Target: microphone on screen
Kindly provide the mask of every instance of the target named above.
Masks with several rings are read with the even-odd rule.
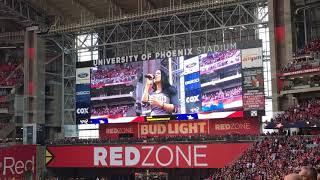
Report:
[[[149,79],[150,80],[154,79],[154,76],[150,74],[145,75],[144,77]]]

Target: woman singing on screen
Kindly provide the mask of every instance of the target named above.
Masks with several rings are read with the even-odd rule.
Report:
[[[155,75],[150,74],[146,75],[150,78],[147,78],[146,84],[142,97],[142,102],[145,103],[150,103],[151,107],[151,116],[160,115],[169,115],[173,113],[176,113],[177,109],[178,100],[177,96],[177,92],[175,88],[171,85],[170,85],[168,76],[165,72],[161,70],[157,70],[155,74]],[[149,95],[149,90],[152,86],[153,92],[152,91]]]

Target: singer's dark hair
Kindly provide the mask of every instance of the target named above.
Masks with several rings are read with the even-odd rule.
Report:
[[[176,95],[177,92],[175,87],[170,84],[169,82],[169,78],[168,74],[163,71],[164,70],[159,69],[161,72],[161,79],[162,93],[166,94],[170,96],[172,96]],[[156,91],[157,89],[155,84],[153,84],[153,90]]]

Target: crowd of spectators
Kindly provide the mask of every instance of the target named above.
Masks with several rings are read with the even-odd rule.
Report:
[[[113,68],[92,70],[94,71],[92,73],[91,84],[95,85],[98,84],[107,84],[120,83],[124,82],[131,81],[135,80],[139,71],[140,71],[140,67],[136,65],[137,66],[131,65],[115,65]]]
[[[111,106],[97,107],[93,107],[91,110],[91,115],[97,116],[102,115],[109,115],[111,117],[115,118],[122,117],[126,117],[126,114],[129,109],[133,107],[133,105],[121,105],[119,106]]]
[[[6,128],[7,127],[7,123],[0,123],[0,130]]]
[[[122,85],[118,85],[121,87],[113,88],[108,88],[110,87],[105,88],[101,88],[93,89],[91,91],[91,97],[103,97],[117,95],[122,95],[133,94],[134,87],[132,86]]]
[[[311,41],[308,45],[303,48],[299,49],[296,53],[296,55],[303,55],[313,53],[320,52],[320,39],[315,40]]]
[[[226,89],[203,94],[202,97],[202,102],[212,102],[217,100],[221,100],[228,99],[242,95],[242,86],[237,86],[235,87]]]
[[[234,163],[216,171],[206,180],[221,180],[226,179],[230,180],[247,179],[283,179],[285,175],[295,172],[300,170],[302,166],[307,166],[319,169],[320,167],[320,135],[316,136],[267,136],[262,140],[257,142]]]
[[[253,141],[257,140],[258,136],[254,135],[248,135],[228,134],[230,135],[218,136],[209,135],[187,136],[176,136],[154,137],[143,137],[139,138],[133,137],[125,137],[113,139],[109,138],[104,139],[94,138],[88,139],[70,138],[60,139],[52,141],[53,140],[48,140],[45,144],[52,145],[63,145],[86,144],[115,144],[124,143],[128,144],[143,143],[171,143],[178,142],[176,143],[191,142],[226,142],[249,141]]]
[[[208,74],[214,72],[215,70],[238,62],[239,63],[241,62],[240,55],[240,51],[238,50],[229,50],[231,51],[226,51],[211,53],[213,54],[207,54],[209,55],[200,59],[200,70],[201,74]]]
[[[295,54],[295,58],[281,69],[281,72],[285,73],[286,72],[291,72],[295,71],[311,69],[312,68],[319,67],[320,65],[320,40],[314,40],[316,41],[311,41],[307,46],[303,48],[298,50]],[[311,57],[311,59],[309,58],[304,57],[307,56]]]
[[[293,123],[298,121],[315,122],[319,122],[320,114],[320,99],[303,99],[305,100],[300,100],[298,104],[293,107],[292,107],[285,111],[281,114],[279,114],[275,117],[271,119],[271,123],[283,123],[281,124],[288,123]]]
[[[14,86],[17,82],[23,78],[23,72],[19,69],[15,69],[19,66],[21,62],[19,61],[9,61],[11,62],[4,63],[0,63],[0,86]]]
[[[10,143],[18,144],[19,142],[19,144],[23,142],[23,139],[21,138],[7,138],[1,139],[0,137],[0,147],[6,146],[10,145]],[[0,129],[1,131],[1,127]]]

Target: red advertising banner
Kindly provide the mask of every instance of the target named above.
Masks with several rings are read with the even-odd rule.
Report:
[[[242,119],[238,118],[240,119],[226,120],[220,119],[222,120],[216,120],[210,121],[210,135],[218,135],[235,134],[252,135],[256,135],[260,134],[259,120],[255,119]]]
[[[208,134],[208,130],[209,126],[208,120],[199,120],[197,121],[171,121],[167,122],[147,123],[140,123],[138,124],[139,128],[139,137],[156,136],[186,136],[204,134]]]
[[[0,179],[5,178],[9,179],[12,178],[20,179],[24,179],[25,172],[31,172],[33,175],[33,179],[35,180],[36,178],[36,146],[32,145],[14,145],[12,146],[0,148]]]
[[[47,164],[47,167],[74,167],[97,168],[107,168],[111,167],[130,168],[222,168],[235,160],[250,147],[251,143],[226,143],[224,144],[183,144],[149,145],[130,145],[108,146],[67,146],[47,147],[47,150],[53,155],[53,159]]]
[[[122,134],[130,134],[134,137],[138,138],[151,137],[157,137],[180,136],[188,136],[209,135],[220,135],[233,134],[254,135],[258,135],[260,132],[259,121],[258,119],[231,118],[233,119],[226,119],[204,120],[182,121],[173,121],[157,122],[135,123],[108,124],[100,124],[100,133],[99,135],[101,139],[115,139],[119,138]]]
[[[138,127],[137,123],[120,123],[116,124],[110,123],[112,124],[101,124],[99,127],[99,136],[101,139],[105,139],[109,138],[111,139],[115,139],[119,138],[120,135],[125,134],[131,134],[135,137],[137,137],[138,133]]]

